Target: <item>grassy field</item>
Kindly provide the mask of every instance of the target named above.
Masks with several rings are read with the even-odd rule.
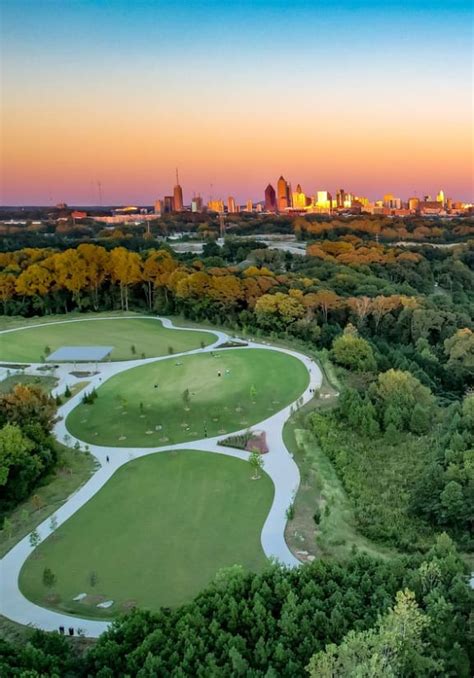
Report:
[[[89,454],[71,449],[57,443],[59,450],[59,459],[57,467],[54,473],[44,479],[41,485],[35,489],[34,494],[28,499],[20,503],[8,516],[11,526],[8,531],[4,529],[0,531],[0,557],[4,556],[15,544],[61,506],[71,494],[87,481],[94,471],[96,463],[93,457]]]
[[[96,345],[115,346],[111,356],[111,360],[129,360],[144,357],[154,357],[168,354],[170,347],[176,353],[193,349],[212,343],[216,337],[209,332],[189,332],[165,329],[160,322],[152,318],[119,318],[89,319],[83,315],[79,322],[65,322],[61,324],[49,322],[43,327],[37,322],[0,335],[0,354],[3,361],[40,362],[48,349],[52,352],[62,346],[83,346]]]
[[[72,411],[67,420],[67,426],[72,434],[89,443],[113,446],[156,446],[205,438],[205,431],[211,437],[248,427],[264,419],[293,401],[305,390],[309,379],[306,367],[294,357],[275,351],[264,349],[230,349],[166,360],[128,370],[108,380],[98,391],[98,397],[93,405],[80,405]],[[189,404],[182,398],[186,388],[189,392]]]
[[[272,501],[274,489],[270,479],[264,472],[258,481],[251,481],[252,472],[248,463],[227,456],[195,451],[181,451],[158,454],[132,461],[120,469],[102,489],[79,511],[42,544],[26,562],[20,574],[20,588],[29,599],[41,605],[88,617],[110,617],[135,605],[150,609],[177,605],[189,600],[207,584],[219,569],[237,564],[253,570],[265,567],[266,560],[260,544],[260,532]],[[50,590],[44,586],[42,575],[45,567],[50,567],[58,580]],[[96,604],[104,600],[114,600],[114,605],[108,610],[97,609]],[[73,602],[72,598],[83,592],[89,595],[83,602]]]
[[[17,374],[8,377],[2,381],[0,381],[0,393],[7,393],[11,391],[13,387],[19,384],[29,386],[39,386],[48,393],[57,385],[58,379],[52,376],[36,376]]]

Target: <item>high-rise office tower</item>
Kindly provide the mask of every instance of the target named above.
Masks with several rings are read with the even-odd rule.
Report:
[[[300,184],[297,184],[296,191],[292,193],[292,205],[293,209],[298,209],[302,210],[306,208],[307,202],[305,193],[303,192]]]
[[[179,183],[178,171],[176,168],[176,184],[173,190],[174,206],[174,210],[179,212],[183,210],[183,194],[182,189]]]
[[[436,201],[443,205],[445,204],[445,196],[444,191],[440,189],[440,190],[436,198]]]
[[[276,212],[277,208],[276,195],[275,191],[272,185],[268,184],[265,190],[265,211],[270,212]]]
[[[251,200],[247,200],[246,205],[246,211],[248,212],[252,212],[253,210],[253,201]]]
[[[163,212],[165,213],[169,213],[175,211],[174,198],[173,196],[166,196],[164,197],[163,208]]]
[[[229,196],[227,201],[228,213],[235,213],[238,211],[237,208],[234,197],[230,196]]]
[[[291,206],[290,202],[289,189],[288,183],[286,181],[283,176],[280,176],[277,183],[277,202],[278,210],[281,212],[285,211],[287,208]]]
[[[337,191],[336,196],[336,202],[337,208],[344,208],[345,204],[345,192],[343,188],[342,188]]]
[[[163,210],[163,202],[161,199],[157,199],[154,204],[154,213],[157,214],[161,214],[161,213]]]

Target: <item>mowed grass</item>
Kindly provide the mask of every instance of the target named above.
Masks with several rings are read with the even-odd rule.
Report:
[[[168,354],[170,347],[176,353],[198,348],[202,345],[208,345],[216,341],[216,336],[209,332],[175,330],[164,328],[159,320],[152,318],[102,318],[62,321],[58,323],[49,323],[43,326],[35,324],[0,334],[0,356],[3,361],[36,362],[41,361],[47,347],[52,352],[62,346],[86,346],[95,345],[114,346],[111,360],[131,360],[143,357],[154,357]]]
[[[188,601],[209,583],[219,569],[237,564],[255,571],[264,567],[267,562],[260,543],[260,533],[273,499],[274,488],[271,480],[264,472],[258,481],[251,480],[252,471],[248,462],[222,455],[193,451],[181,451],[156,454],[132,461],[120,468],[104,487],[82,508],[37,548],[24,565],[20,575],[20,587],[25,596],[38,604],[87,617],[111,617],[134,605],[155,610],[162,606],[174,606]],[[43,583],[43,571],[48,566],[56,577],[56,585],[47,589]],[[97,602],[113,599],[114,604],[108,611],[97,608]],[[73,598],[82,593],[89,594],[85,602],[73,602]],[[92,572],[96,579],[95,585],[90,584]]]
[[[85,442],[109,446],[142,447],[172,444],[215,436],[246,428],[263,420],[298,398],[308,385],[309,378],[306,368],[300,360],[281,352],[264,349],[229,349],[174,358],[134,368],[113,377],[97,390],[98,397],[92,405],[78,405],[67,418],[67,427],[72,434]],[[183,395],[186,389],[189,393],[189,403],[185,402]]]

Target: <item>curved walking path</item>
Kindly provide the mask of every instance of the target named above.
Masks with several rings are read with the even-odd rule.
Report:
[[[296,566],[301,564],[290,551],[285,540],[286,512],[296,493],[300,481],[299,470],[283,441],[283,427],[290,415],[293,403],[252,427],[265,430],[269,452],[265,457],[265,471],[273,481],[275,490],[273,502],[261,532],[261,543],[265,555],[288,566]],[[86,619],[53,611],[36,605],[23,596],[18,585],[20,570],[33,549],[27,535],[10,550],[0,561],[0,613],[16,622],[50,631],[56,630],[60,627],[79,629],[88,637],[97,637],[107,629],[111,622]],[[87,448],[101,465],[86,483],[70,496],[55,513],[58,528],[102,488],[118,468],[135,458],[172,450],[199,450],[248,460],[248,452],[217,445],[222,436],[156,447],[131,448],[88,445]],[[98,365],[99,373],[88,380],[89,388],[98,387],[112,376],[136,366],[191,354],[213,351],[219,344],[236,339],[221,331],[184,328],[175,326],[169,318],[156,317],[165,328],[187,331],[208,331],[217,337],[215,342],[208,346],[176,354],[144,359],[103,364]],[[297,358],[306,365],[310,377],[308,387],[300,397],[304,403],[312,398],[311,390],[319,388],[322,382],[321,371],[314,361],[299,352],[252,341],[246,340],[247,346],[236,349],[258,348],[283,352]],[[61,418],[56,425],[54,431],[57,439],[68,445],[78,444],[85,446],[82,441],[69,434],[65,424],[66,417],[79,403],[83,395],[82,390],[60,408],[58,413]],[[64,364],[55,371],[60,381],[52,394],[63,394],[66,383],[71,386],[74,382],[70,375],[71,365]],[[43,542],[51,533],[50,516],[36,528]],[[43,365],[33,365],[27,370],[27,374],[45,374],[36,370]],[[234,433],[246,432],[246,427]],[[99,321],[104,318],[95,318],[90,320]],[[233,348],[219,350],[237,350]]]

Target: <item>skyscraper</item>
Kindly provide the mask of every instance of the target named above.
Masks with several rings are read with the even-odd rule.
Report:
[[[268,184],[265,190],[265,211],[270,212],[276,212],[277,207],[276,196],[275,190],[271,184]]]
[[[289,189],[288,183],[286,181],[283,176],[280,176],[277,183],[277,202],[278,210],[281,212],[285,211],[287,208],[291,206],[290,200]]]
[[[253,202],[251,199],[246,201],[246,211],[248,212],[252,212],[253,210]]]
[[[344,208],[345,206],[345,192],[343,188],[342,188],[337,191],[336,196],[336,202],[337,208]]]
[[[229,195],[227,203],[228,209],[228,213],[235,213],[238,211],[237,208],[234,197]]]
[[[173,190],[174,206],[174,210],[179,212],[183,210],[183,194],[182,189],[179,183],[178,171],[176,168],[176,184]]]
[[[302,190],[301,186],[299,183],[296,188],[296,191],[292,193],[292,205],[293,209],[297,209],[304,210],[307,204],[306,196]]]
[[[174,211],[175,211],[174,198],[173,196],[165,196],[164,199],[163,208],[163,212],[166,213],[170,213]]]

